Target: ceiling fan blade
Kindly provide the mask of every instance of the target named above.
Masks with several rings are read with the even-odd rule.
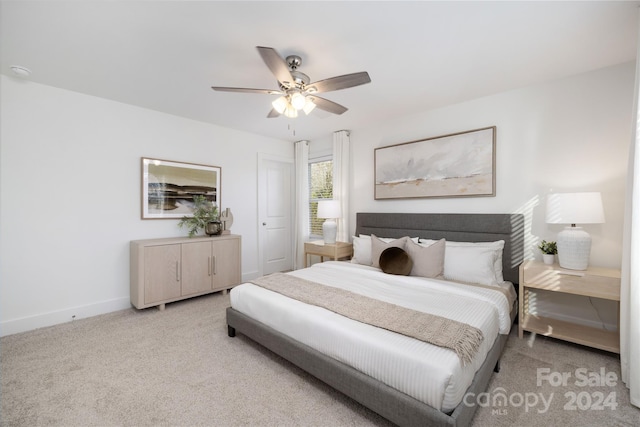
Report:
[[[328,112],[339,115],[342,114],[348,110],[347,108],[341,105],[323,98],[315,96],[309,97],[311,101],[319,108]]]
[[[272,118],[279,117],[280,115],[280,114],[277,110],[273,109],[271,109],[267,116],[267,118]]]
[[[291,74],[288,66],[284,59],[279,55],[275,49],[268,47],[256,46],[263,60],[279,82],[288,87],[292,85],[294,81],[294,79]]]
[[[315,87],[317,93],[332,91],[348,88],[365,84],[370,83],[371,80],[367,72],[360,72],[334,77],[309,84],[307,87]]]
[[[251,93],[257,93],[273,95],[282,95],[283,93],[279,91],[275,90],[261,89],[246,88],[224,87],[219,87],[213,86],[212,89],[216,91],[236,92]]]

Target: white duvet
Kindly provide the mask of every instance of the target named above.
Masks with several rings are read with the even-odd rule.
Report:
[[[451,411],[460,403],[476,372],[480,367],[498,334],[508,334],[511,325],[510,310],[516,295],[510,282],[502,284],[510,290],[509,298],[499,291],[440,280],[384,274],[380,269],[346,262],[330,261],[287,273],[314,282],[337,287],[402,306],[464,322],[481,330],[485,338],[471,364],[464,366],[453,351],[349,319],[325,309],[303,303],[248,283],[233,288],[230,294],[231,304],[234,309],[366,374],[443,412]]]

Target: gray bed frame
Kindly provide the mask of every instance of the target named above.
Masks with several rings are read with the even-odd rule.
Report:
[[[467,405],[463,402],[450,413],[441,412],[358,371],[286,336],[271,328],[229,307],[227,313],[228,335],[233,338],[238,331],[368,408],[400,426],[469,426],[477,407],[473,405]],[[381,237],[400,237],[407,236],[434,239],[444,238],[451,241],[462,241],[475,242],[505,240],[503,256],[503,272],[505,280],[513,282],[517,289],[518,279],[518,268],[523,259],[524,249],[524,217],[519,214],[495,214],[357,213],[356,234],[374,234]],[[507,335],[499,335],[481,367],[476,374],[468,391],[477,395],[486,389],[493,373],[499,371],[499,360],[507,340]],[[517,302],[512,310],[512,321],[516,316]]]

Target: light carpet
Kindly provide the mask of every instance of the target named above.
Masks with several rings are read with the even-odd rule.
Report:
[[[166,305],[167,309],[126,310],[0,338],[1,426],[330,426],[390,426],[389,422],[241,335],[233,339],[226,336],[225,310],[230,298],[219,293]],[[585,426],[636,426],[640,421],[640,409],[629,405],[629,393],[620,380],[619,358],[615,355],[541,337],[520,341],[512,331],[502,362],[501,372],[493,376],[487,395],[466,398],[470,404],[479,404],[473,426],[535,426],[544,425]],[[605,372],[609,377],[609,385],[576,385],[575,372],[582,367],[590,373]],[[537,386],[537,369],[549,368],[550,377],[571,373],[565,385],[553,386],[548,380]],[[613,409],[611,400],[599,410],[595,406],[599,393],[605,397],[613,393],[617,406]],[[576,395],[576,409],[566,408],[571,398],[571,392]],[[545,412],[540,396],[548,401],[552,393],[551,403]],[[539,395],[537,406],[532,406],[534,393]],[[506,397],[506,405],[501,405],[500,392]],[[611,385],[611,376],[616,375],[615,386]]]

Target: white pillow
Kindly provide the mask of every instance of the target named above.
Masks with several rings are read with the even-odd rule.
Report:
[[[371,236],[361,234],[360,237],[352,236],[353,242],[353,256],[350,262],[365,265],[372,265],[371,250],[372,249]],[[379,239],[386,242],[390,242],[396,239],[386,238]]]
[[[444,274],[444,279],[491,285],[496,285],[503,282],[502,261],[504,245],[504,240],[490,242],[459,242],[447,241],[445,251]],[[420,243],[425,244],[431,244],[436,242],[435,240],[425,239],[420,239]]]

